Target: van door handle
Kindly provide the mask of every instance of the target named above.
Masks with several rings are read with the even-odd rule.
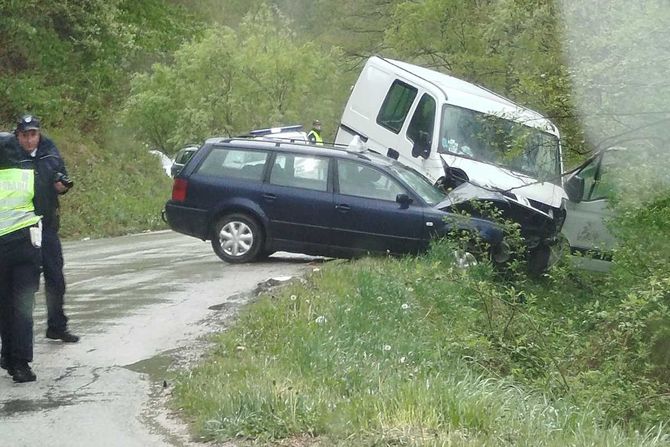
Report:
[[[337,204],[339,205],[335,205],[335,208],[342,213],[346,213],[350,211],[351,209],[351,207],[349,205],[345,204]]]
[[[274,194],[268,193],[264,193],[263,196],[263,198],[267,201],[271,202],[276,200],[277,198],[278,197]]]

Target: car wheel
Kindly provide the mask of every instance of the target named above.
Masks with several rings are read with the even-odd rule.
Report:
[[[531,276],[538,277],[547,271],[551,255],[551,250],[549,246],[542,245],[535,248],[529,252],[527,262],[527,268],[528,272]]]
[[[249,262],[257,258],[263,243],[263,235],[260,226],[256,220],[245,214],[235,213],[223,217],[214,225],[211,243],[214,251],[222,260],[231,263],[242,263]]]

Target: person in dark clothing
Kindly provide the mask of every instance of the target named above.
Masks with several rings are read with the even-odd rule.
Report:
[[[36,381],[36,376],[28,364],[33,361],[33,320],[34,296],[39,286],[40,264],[40,230],[38,225],[40,218],[34,212],[33,198],[34,188],[34,174],[33,170],[17,169],[20,149],[14,135],[0,132],[0,342],[0,368],[7,370],[16,383]]]
[[[58,233],[60,225],[59,204],[59,195],[64,194],[72,187],[64,162],[55,144],[40,132],[40,121],[36,116],[24,115],[18,120],[15,133],[23,152],[21,167],[33,169],[35,173],[35,195],[34,202],[36,214],[42,216],[42,263],[47,309],[47,327],[46,338],[72,343],[77,342],[80,338],[68,331],[67,325],[68,319],[63,310],[66,286],[63,270],[64,263],[61,243]]]

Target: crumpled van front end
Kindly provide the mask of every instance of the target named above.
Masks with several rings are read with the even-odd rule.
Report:
[[[510,221],[519,225],[521,238],[526,250],[526,259],[529,271],[536,274],[544,271],[553,264],[559,256],[562,249],[560,235],[560,230],[566,215],[564,208],[550,209],[546,213],[530,205],[526,199],[508,192],[485,188],[469,183],[464,183],[449,192],[445,201],[438,205],[441,210],[464,213],[472,217],[503,221]]]

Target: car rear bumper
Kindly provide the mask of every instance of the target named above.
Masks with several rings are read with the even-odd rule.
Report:
[[[185,206],[169,201],[165,205],[164,215],[168,224],[172,230],[181,233],[199,238],[203,240],[209,239],[207,211],[200,209]]]

